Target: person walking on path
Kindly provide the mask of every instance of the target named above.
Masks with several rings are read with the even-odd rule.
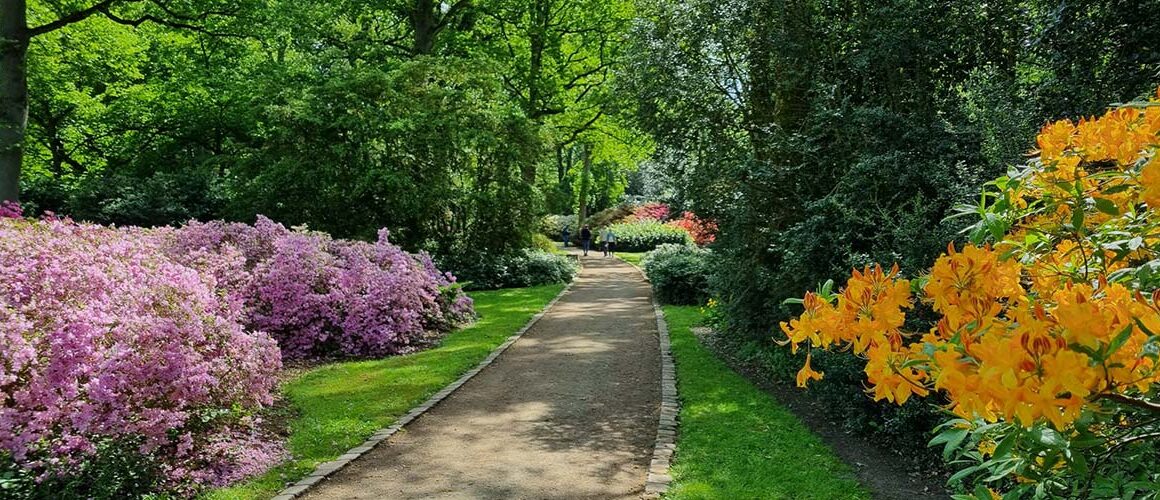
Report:
[[[580,237],[582,241],[583,249],[583,255],[587,256],[590,248],[592,235],[591,231],[588,225],[584,225],[580,233]]]
[[[616,237],[615,233],[609,228],[604,228],[601,239],[603,243],[603,248],[604,256],[607,257],[612,255],[615,249]]]
[[[566,249],[568,247],[570,235],[569,226],[565,225],[563,228],[561,233],[563,245]]]

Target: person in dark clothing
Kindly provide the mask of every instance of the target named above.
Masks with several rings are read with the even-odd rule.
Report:
[[[570,233],[569,226],[564,226],[561,233],[563,245],[565,248],[569,246]]]
[[[580,237],[582,242],[583,250],[583,255],[587,256],[590,248],[592,233],[588,225],[584,225],[580,233]]]

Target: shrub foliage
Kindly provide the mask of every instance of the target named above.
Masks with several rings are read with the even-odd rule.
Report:
[[[614,224],[608,227],[615,233],[617,240],[617,250],[629,252],[637,252],[650,251],[661,245],[668,244],[684,245],[693,243],[689,233],[682,229],[664,224],[658,221],[650,220],[643,220],[635,222]]]
[[[663,244],[644,256],[642,266],[651,283],[654,293],[659,301],[665,304],[682,305],[701,305],[709,298],[709,260],[712,256],[711,251],[688,245]]]
[[[1160,404],[1156,401],[1160,370],[1160,287],[1155,270],[1160,264],[1156,235],[1160,227],[1160,157],[1160,100],[1117,108],[1099,118],[1051,123],[1038,135],[1038,154],[1030,163],[989,184],[978,205],[959,208],[962,214],[980,218],[969,230],[971,242],[959,249],[952,243],[927,274],[908,281],[897,271],[872,266],[855,272],[838,294],[828,285],[801,300],[806,313],[781,326],[793,347],[846,348],[865,360],[864,369],[873,399],[904,403],[910,398],[944,394],[955,418],[945,423],[932,443],[944,446],[944,457],[955,458],[959,471],[951,481],[965,480],[978,495],[998,491],[1014,499],[1028,496],[1129,497],[1158,491],[1160,475],[1153,466],[1160,457]],[[906,311],[924,303],[937,314],[937,324],[922,334],[905,333]],[[799,387],[823,377],[807,358],[796,379]]]
[[[525,250],[520,252],[504,255],[476,254],[455,258],[450,258],[442,262],[443,267],[454,270],[457,277],[463,280],[463,287],[468,290],[486,290],[503,288],[524,287],[545,284],[570,282],[578,270],[578,263],[570,257],[540,250]]]

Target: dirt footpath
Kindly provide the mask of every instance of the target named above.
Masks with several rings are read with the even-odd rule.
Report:
[[[648,286],[633,267],[615,259],[595,255],[584,259],[585,266],[573,287],[534,327],[487,368],[398,434],[306,493],[307,499],[456,499],[637,498],[643,490],[658,424],[660,368],[656,324]]]

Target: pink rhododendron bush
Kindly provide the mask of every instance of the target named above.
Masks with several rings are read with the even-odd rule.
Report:
[[[285,359],[304,359],[326,357],[373,357],[401,353],[419,346],[434,333],[443,332],[475,315],[470,300],[459,288],[450,274],[440,272],[426,254],[412,255],[389,243],[387,231],[382,230],[376,243],[332,239],[324,233],[290,230],[264,217],[254,225],[221,222],[193,223],[168,233],[172,255],[219,278],[230,301],[246,309],[251,327],[269,333],[278,341]],[[237,252],[241,259],[222,259]]]
[[[36,485],[56,494],[92,495],[91,487],[142,492],[161,488],[188,494],[195,484],[221,484],[267,467],[280,458],[281,450],[255,436],[253,411],[270,402],[281,360],[276,343],[266,334],[243,328],[243,310],[219,293],[215,277],[167,257],[163,241],[145,230],[119,230],[64,221],[0,218],[0,397],[0,475],[15,464],[28,489]],[[225,255],[216,260],[224,262],[239,256]]]
[[[670,208],[667,204],[658,202],[650,202],[638,206],[633,209],[631,216],[633,221],[640,220],[651,220],[664,221],[670,216]]]
[[[121,229],[50,219],[36,221],[18,216],[0,219],[0,412],[0,498],[7,492],[92,497],[161,491],[186,497],[207,486],[220,485],[263,471],[285,455],[276,441],[259,431],[258,410],[271,403],[282,359],[386,356],[421,347],[437,334],[475,316],[472,305],[450,275],[440,272],[428,256],[409,254],[389,243],[385,230],[375,243],[335,240],[322,233],[288,229],[263,217],[254,225],[221,222],[193,223],[181,228]]]

